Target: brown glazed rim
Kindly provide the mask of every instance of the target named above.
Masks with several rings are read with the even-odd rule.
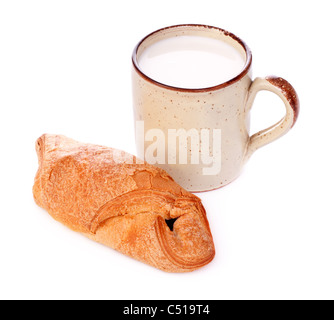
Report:
[[[161,87],[172,90],[176,91],[189,92],[205,92],[212,91],[224,88],[238,81],[244,77],[248,72],[251,66],[252,60],[252,55],[251,51],[244,41],[235,35],[223,29],[217,27],[199,24],[182,24],[178,25],[175,25],[159,29],[151,33],[145,37],[138,43],[134,49],[133,53],[132,58],[133,65],[135,69],[143,78],[152,83]],[[217,85],[209,87],[201,88],[186,88],[176,87],[164,84],[153,79],[147,76],[141,69],[137,60],[137,53],[139,48],[144,41],[150,37],[155,34],[169,29],[181,28],[183,27],[195,27],[211,29],[215,29],[223,33],[239,43],[245,51],[246,55],[246,62],[242,70],[238,75],[231,79],[227,81]]]

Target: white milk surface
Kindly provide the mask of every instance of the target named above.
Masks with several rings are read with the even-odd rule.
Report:
[[[139,66],[145,74],[154,80],[167,85],[176,87],[193,89],[210,87],[221,84],[232,79],[241,72],[245,64],[245,60],[235,48],[228,44],[222,41],[210,38],[198,36],[178,36],[159,41],[153,44],[144,50],[139,59]]]

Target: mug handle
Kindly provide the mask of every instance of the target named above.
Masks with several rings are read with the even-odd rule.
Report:
[[[249,91],[248,100],[246,106],[246,111],[250,111],[256,96],[259,91],[266,90],[270,91],[278,95],[284,102],[286,109],[286,115],[278,122],[272,126],[258,132],[254,134],[249,138],[247,151],[246,154],[246,160],[258,149],[270,143],[286,134],[294,125],[298,117],[300,105],[297,93],[290,83],[282,78],[274,76],[268,76],[264,78],[256,78],[251,85]]]

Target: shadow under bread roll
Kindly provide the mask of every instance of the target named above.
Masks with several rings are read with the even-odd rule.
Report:
[[[36,203],[47,211],[55,219],[75,231],[79,232],[96,241],[106,245],[136,259],[167,272],[186,272],[195,270],[207,264],[214,258],[215,252],[213,241],[205,210],[199,198],[182,188],[163,170],[143,162],[123,151],[96,145],[80,143],[61,135],[44,135],[35,142],[39,161],[39,167],[35,180],[33,192]]]

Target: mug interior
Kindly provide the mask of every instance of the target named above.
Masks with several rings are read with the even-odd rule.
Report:
[[[252,59],[251,52],[248,47],[240,38],[229,32],[220,28],[205,25],[191,24],[184,25],[178,25],[164,28],[153,32],[141,40],[137,45],[134,50],[132,58],[133,64],[138,73],[147,80],[155,84],[163,87],[180,91],[206,91],[219,89],[227,86],[237,81],[247,74],[250,68]],[[222,41],[236,49],[241,56],[244,62],[244,65],[240,72],[230,79],[216,85],[203,88],[188,88],[170,85],[161,82],[148,76],[141,67],[139,62],[141,56],[145,50],[154,44],[160,41],[177,36],[194,36],[210,38]]]

